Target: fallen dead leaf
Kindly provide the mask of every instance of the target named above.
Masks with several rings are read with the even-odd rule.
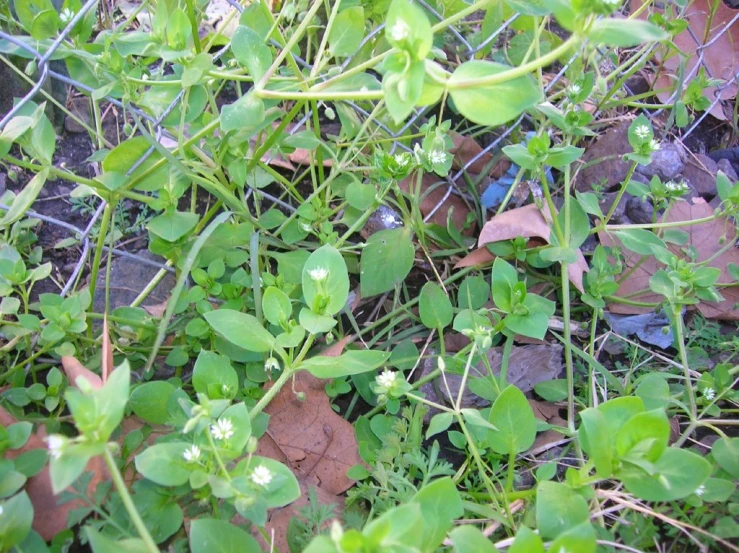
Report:
[[[142,306],[144,310],[148,313],[153,317],[161,319],[164,315],[167,307],[168,301],[163,302],[158,304],[150,305],[146,305]]]
[[[704,223],[676,228],[688,233],[689,237],[686,247],[692,246],[697,252],[697,262],[703,261],[716,255],[728,241],[732,241],[737,233],[733,224],[724,219]],[[621,284],[615,295],[643,302],[657,303],[663,300],[662,296],[652,293],[649,289],[649,279],[660,267],[654,258],[650,257],[638,266]],[[739,287],[728,287],[719,290],[725,300],[717,303],[703,301],[698,304],[697,308],[705,318],[724,320],[739,320]],[[696,198],[689,202],[678,202],[669,211],[666,218],[667,222],[691,221],[713,215],[714,209],[701,198]],[[739,264],[739,249],[732,247],[710,262],[708,265],[722,270],[718,282],[726,284],[733,282],[728,270],[729,263]],[[640,314],[650,312],[654,309],[614,303],[609,305],[609,310],[614,313],[625,314]],[[641,259],[640,255],[624,250],[624,271],[630,271]],[[602,245],[607,246],[621,245],[618,239],[602,231],[599,236]],[[671,251],[679,255],[680,248],[670,246]],[[635,294],[643,290],[647,292]]]
[[[86,368],[81,362],[74,357],[70,356],[63,356],[61,360],[64,371],[69,381],[70,385],[77,387],[77,379],[81,377],[89,382],[93,389],[98,389],[102,387],[103,383],[102,379],[100,376]]]
[[[264,411],[271,416],[267,434],[260,439],[257,454],[275,459],[289,466],[298,480],[301,488],[301,497],[295,502],[283,508],[272,510],[265,530],[271,535],[274,531],[274,551],[289,551],[287,543],[287,530],[289,522],[308,501],[309,489],[314,488],[320,502],[326,504],[336,504],[339,510],[345,504],[341,495],[355,483],[345,475],[350,467],[362,463],[355,437],[353,425],[331,409],[329,398],[326,394],[324,381],[316,378],[306,371],[301,371],[295,376],[294,389],[306,393],[305,401],[298,400],[291,386],[285,386]],[[323,356],[339,356],[353,336],[347,336],[322,352]],[[267,546],[261,536],[257,536],[263,546]]]
[[[689,75],[698,63],[702,63],[714,78],[721,79],[730,83],[722,90],[712,87],[705,89],[703,94],[712,101],[719,95],[722,100],[729,100],[736,97],[739,87],[734,79],[739,71],[739,24],[732,22],[739,12],[739,10],[729,8],[724,2],[711,0],[694,0],[685,11],[684,18],[689,24],[689,29],[674,37],[674,44],[686,55],[685,75]],[[662,69],[658,74],[653,87],[656,91],[665,87],[669,91],[656,93],[661,102],[668,102],[678,80],[679,68],[682,57],[673,51],[664,58],[664,49],[657,53],[657,61],[662,61]],[[731,105],[727,113],[719,101],[709,112],[719,120],[731,120]],[[632,10],[639,8],[645,0],[631,0]],[[648,17],[649,9],[642,14],[642,18]],[[711,13],[713,5],[716,8],[712,18]],[[685,81],[684,86],[688,85],[690,81]],[[703,43],[709,46],[702,47]]]
[[[458,262],[454,268],[458,268],[476,265],[494,260],[495,256],[485,248],[485,244],[506,240],[511,240],[520,236],[526,238],[541,238],[549,242],[551,229],[541,210],[534,203],[529,205],[507,211],[493,217],[486,223],[481,232],[478,241],[479,248]],[[579,249],[578,252],[578,263],[567,266],[569,279],[579,291],[583,293],[583,274],[589,270],[586,260]]]

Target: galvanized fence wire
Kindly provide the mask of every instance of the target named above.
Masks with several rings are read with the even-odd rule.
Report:
[[[0,121],[0,131],[30,101],[36,96],[49,78],[60,81],[75,90],[90,94],[94,89],[49,67],[49,62],[68,38],[72,29],[100,0],[88,0],[67,24],[44,53],[7,33],[0,31],[1,38],[25,50],[35,59],[39,73],[38,79],[32,88]],[[427,222],[442,208],[452,194],[467,196],[456,184],[475,163],[501,146],[503,142],[527,120],[532,121],[525,113],[511,123],[493,140],[455,172],[440,180],[446,187],[445,193],[424,218]],[[64,221],[29,210],[26,215],[65,229],[78,235],[82,246],[81,256],[61,292],[63,296],[69,293],[82,272],[92,247],[89,236],[104,210],[105,204],[101,203],[83,230]],[[179,106],[184,96],[183,89],[157,118],[139,107],[109,96],[103,99],[140,120],[144,120],[153,128],[155,140],[178,140],[162,123]],[[478,54],[512,29],[512,25],[520,16],[516,14],[509,18],[476,45],[471,44],[460,29],[453,25],[446,28],[451,38],[459,44],[462,50],[460,61],[474,60]],[[409,152],[413,151],[402,139],[409,132],[416,132],[428,119],[432,108],[414,110],[406,122],[396,131],[376,118],[371,125],[393,140],[391,152],[397,148]],[[714,78],[704,61],[704,51],[723,35],[739,18],[739,13],[705,45],[691,30],[699,59],[685,80],[695,77],[700,67],[704,67],[709,77]],[[691,134],[721,99],[721,91],[739,80],[739,72],[733,79],[720,85],[712,105],[681,134],[684,139]],[[263,190],[250,187],[245,196],[246,202],[253,193],[291,212],[297,211],[295,206]],[[131,258],[143,264],[171,271],[169,266],[114,247],[112,255]],[[545,90],[547,94],[561,81],[577,53],[550,79]],[[293,134],[301,129],[313,115],[308,109],[303,117],[291,125],[288,133]],[[156,148],[152,145],[128,171],[129,176],[153,154]],[[424,0],[414,0],[439,22],[445,18]],[[358,51],[382,31],[385,25],[378,25],[365,36]],[[348,101],[348,105],[361,117],[370,118],[370,112],[355,102]],[[295,62],[303,68],[313,72],[313,66],[300,56],[290,53]],[[246,0],[226,0],[239,14],[243,11]],[[346,58],[339,66],[342,72],[355,60],[353,55]],[[214,56],[215,62],[228,51],[229,46],[224,46]],[[636,63],[642,65],[654,49],[648,49]],[[659,114],[662,110],[643,110],[650,117]],[[667,103],[675,102],[680,91],[676,91]],[[271,45],[278,49],[282,46],[276,40],[270,40]],[[631,96],[631,91],[623,84],[624,91]],[[319,75],[323,81],[328,77]],[[8,209],[3,204],[0,209]]]

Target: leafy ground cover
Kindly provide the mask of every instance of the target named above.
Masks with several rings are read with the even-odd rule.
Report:
[[[355,552],[496,552],[737,551],[739,454],[737,415],[739,288],[737,136],[737,9],[721,0],[663,3],[649,1],[515,0],[357,0],[268,2],[19,0],[1,4],[0,61],[25,87],[0,117],[0,227],[0,353],[0,551]],[[61,93],[45,83],[49,77],[71,85]]]

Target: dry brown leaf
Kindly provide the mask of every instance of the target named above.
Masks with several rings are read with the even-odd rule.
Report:
[[[688,233],[689,239],[685,247],[692,246],[697,252],[697,262],[711,258],[721,250],[725,244],[734,239],[736,232],[734,225],[725,219],[719,219],[710,222],[677,228]],[[615,295],[621,297],[629,297],[635,301],[657,303],[665,298],[649,291],[649,279],[659,268],[657,261],[651,257],[646,260],[623,281]],[[739,310],[735,307],[739,302],[739,287],[719,289],[725,301],[718,303],[701,301],[696,308],[707,318],[723,320],[739,320]],[[666,218],[667,222],[689,221],[712,216],[714,212],[713,208],[700,197],[688,202],[678,202],[669,211]],[[711,261],[710,266],[718,268],[722,271],[718,281],[725,284],[733,282],[728,270],[729,263],[739,264],[739,251],[735,246]],[[653,311],[653,309],[615,303],[608,306],[611,312],[622,314],[639,314]],[[640,261],[640,255],[625,250],[624,270],[628,271]],[[602,231],[599,235],[602,245],[608,246],[619,245],[618,239]],[[671,245],[670,250],[678,254],[680,249]],[[642,290],[648,292],[635,296],[631,295]]]
[[[58,533],[67,528],[67,521],[69,512],[85,505],[83,500],[74,500],[61,505],[57,504],[57,499],[52,490],[48,464],[40,473],[28,479],[24,488],[33,504],[34,510],[33,528],[45,541],[49,541]],[[101,457],[95,457],[88,462],[85,472],[92,472],[93,476],[87,490],[88,495],[92,495],[99,483],[108,478],[107,470]],[[32,450],[41,449],[47,450],[43,440],[45,433],[43,428],[39,428],[36,432],[32,432],[27,443],[21,449],[5,451],[6,458],[13,459],[21,454]],[[18,421],[7,411],[0,406],[0,424],[6,427]]]
[[[472,137],[463,135],[452,131],[449,135],[453,143],[453,147],[450,150],[454,157],[453,167],[460,169],[477,156],[481,156],[469,165],[467,171],[475,181],[475,175],[480,175],[493,160],[494,156],[489,153],[482,153],[483,149]],[[506,159],[501,159],[490,171],[489,176],[496,179],[504,175],[510,166],[510,162]]]
[[[734,80],[739,68],[739,23],[730,24],[739,11],[730,8],[720,0],[694,0],[687,9],[684,17],[689,23],[689,29],[678,35],[674,39],[675,44],[686,56],[685,74],[688,75],[698,63],[702,63],[714,78],[730,82]],[[673,54],[663,60],[662,71],[658,74],[653,89],[667,88],[668,91],[656,94],[662,102],[668,102],[678,79],[681,56]],[[705,90],[704,93],[712,102],[719,93],[722,100],[729,100],[735,97],[739,88],[735,82],[728,85],[720,92],[714,86]],[[731,119],[731,112],[726,113],[721,103],[717,103],[709,112],[715,117],[721,120]],[[632,0],[632,10],[644,5],[644,0]],[[709,45],[702,49],[691,34],[691,30],[700,43]],[[710,18],[711,9],[715,4],[716,10],[712,18]],[[648,9],[641,15],[645,19],[649,13]],[[689,85],[688,80],[683,86]]]
[[[76,382],[79,377],[86,379],[94,389],[102,388],[103,382],[100,376],[86,368],[83,364],[74,357],[70,356],[63,356],[61,360],[64,371],[69,381],[70,385],[77,387]]]
[[[264,411],[271,416],[267,435],[260,439],[257,453],[262,456],[270,457],[286,464],[293,472],[300,483],[303,494],[299,500],[286,507],[272,511],[266,526],[268,533],[274,529],[276,550],[287,551],[286,540],[287,524],[301,506],[307,504],[307,491],[313,486],[324,502],[342,504],[340,495],[353,485],[353,481],[346,476],[347,471],[354,465],[362,463],[352,425],[332,410],[324,388],[324,381],[317,379],[306,371],[300,371],[295,378],[294,389],[307,394],[304,401],[298,400],[291,386],[285,386]],[[343,347],[336,347],[331,353],[338,355]]]
[[[163,302],[158,304],[150,305],[146,305],[142,306],[144,310],[148,313],[153,317],[158,318],[163,318],[167,307],[168,301]]]
[[[421,189],[422,200],[420,206],[421,213],[424,217],[436,209],[430,219],[431,222],[446,228],[449,211],[453,209],[452,216],[452,224],[457,228],[463,228],[467,215],[470,211],[465,202],[458,196],[452,193],[444,200],[449,184],[446,180],[435,174],[425,173],[422,178]],[[400,189],[410,194],[410,186],[415,187],[416,178],[414,174],[399,183]],[[438,209],[435,208],[443,201],[442,206]],[[433,187],[435,188],[428,192]]]
[[[526,238],[541,238],[548,242],[550,237],[550,228],[543,214],[535,204],[531,204],[518,208],[509,210],[493,217],[486,223],[481,232],[478,241],[479,248],[458,262],[454,267],[457,268],[475,265],[493,260],[494,256],[483,246],[489,243],[514,239],[520,236]],[[578,252],[578,263],[567,266],[569,279],[579,291],[583,293],[583,274],[589,270],[586,260],[579,249]]]

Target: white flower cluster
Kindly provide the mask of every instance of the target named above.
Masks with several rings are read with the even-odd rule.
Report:
[[[267,467],[263,465],[258,465],[253,471],[250,477],[253,482],[258,485],[265,487],[271,482],[273,478],[273,474]]]
[[[401,42],[405,40],[409,37],[410,33],[410,28],[405,22],[401,20],[397,20],[395,24],[390,28],[390,36],[393,40],[397,42]]]
[[[327,269],[320,267],[309,271],[310,278],[316,282],[322,282],[327,279],[329,272]]]
[[[674,181],[668,181],[665,185],[665,191],[672,193],[684,193],[689,189],[686,183],[682,181],[678,182]]]
[[[397,373],[386,368],[380,375],[376,377],[377,384],[384,389],[388,390],[392,387],[395,382],[397,377]]]
[[[217,440],[226,440],[233,436],[234,432],[233,428],[233,424],[231,420],[227,418],[222,418],[217,421],[217,423],[211,426],[211,433],[213,437]]]
[[[197,445],[193,445],[184,451],[183,456],[186,461],[190,463],[197,462],[201,455],[201,450]]]
[[[650,135],[650,130],[648,126],[646,125],[641,125],[636,127],[634,131],[635,135],[640,139],[643,140],[649,137]]]

